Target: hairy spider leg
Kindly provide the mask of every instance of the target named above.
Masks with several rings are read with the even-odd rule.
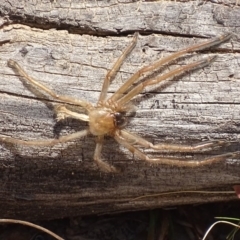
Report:
[[[185,167],[196,167],[208,165],[218,162],[223,161],[229,158],[232,158],[240,156],[240,152],[236,152],[219,155],[217,155],[213,157],[206,158],[202,160],[198,161],[194,160],[186,161],[173,158],[167,158],[163,157],[155,158],[150,158],[142,152],[137,148],[122,138],[117,134],[113,137],[117,142],[125,147],[136,156],[142,160],[144,160],[153,163],[168,165],[172,166]]]
[[[85,114],[78,113],[67,109],[64,105],[58,105],[53,109],[56,111],[57,115],[56,119],[58,120],[56,121],[59,121],[69,117],[72,118],[79,120],[86,121],[84,122],[89,122],[89,116]]]
[[[128,93],[118,100],[117,99],[117,103],[119,106],[124,105],[127,103],[134,97],[140,93],[148,86],[155,85],[169,78],[172,78],[177,76],[181,74],[191,70],[191,71],[195,69],[204,67],[207,65],[216,58],[216,56],[212,56],[203,59],[199,61],[196,61],[172,70],[158,77],[151,79],[149,79],[141,83],[140,83],[136,86],[130,91]]]
[[[114,166],[110,165],[102,160],[101,158],[101,154],[104,138],[104,136],[99,136],[97,137],[96,138],[96,147],[95,149],[93,158],[96,163],[99,167],[100,168],[104,171],[107,172],[118,172],[118,171]]]
[[[7,143],[24,145],[25,146],[51,146],[55,145],[59,143],[63,143],[77,139],[81,138],[89,134],[91,132],[88,130],[83,130],[75,133],[64,136],[59,137],[58,139],[40,140],[26,140],[28,141],[13,138],[0,135],[0,141]],[[31,77],[22,69],[18,63],[12,60],[9,60],[8,63],[9,66],[17,70],[18,73],[29,83],[47,93],[55,99],[80,106],[84,107],[88,111],[92,108],[91,104],[87,102],[82,100],[78,100],[68,97],[59,95],[54,92],[47,87]],[[88,116],[84,114],[80,114],[69,110],[64,106],[62,105],[58,105],[55,109],[57,113],[57,119],[58,121],[67,117],[70,117],[78,119],[78,120],[89,121],[89,117]]]
[[[163,58],[149,65],[144,67],[139,70],[134,74],[107,100],[114,101],[115,101],[119,99],[122,95],[124,93],[132,86],[134,82],[135,82],[144,74],[149,74],[149,73],[154,71],[161,67],[163,64],[167,64],[175,60],[188,53],[191,53],[197,51],[203,50],[219,44],[230,39],[232,35],[229,32],[218,37],[209,40],[205,42],[202,42],[192,46],[190,46],[177,52]]]
[[[75,133],[74,133],[64,136],[62,136],[57,139],[39,140],[26,140],[28,141],[17,139],[16,138],[1,136],[0,134],[0,141],[6,143],[23,145],[24,146],[53,146],[57,144],[75,140],[83,137],[89,134],[90,132],[88,129],[86,130],[79,131]]]
[[[150,148],[156,150],[172,152],[195,152],[202,151],[200,152],[207,151],[213,149],[218,148],[223,145],[227,145],[227,142],[223,140],[210,141],[202,142],[194,145],[190,145],[170,144],[163,143],[157,144],[153,144],[136,134],[134,134],[126,130],[120,130],[118,133],[118,137],[122,138],[130,144],[133,145],[138,145],[142,146],[146,148]]]
[[[103,83],[102,88],[98,102],[98,104],[102,103],[105,100],[110,83],[114,77],[124,61],[129,54],[134,48],[137,42],[138,32],[136,32],[133,37],[132,41],[131,42],[127,47],[122,54],[115,63],[110,71],[109,70],[105,78]]]
[[[50,95],[53,99],[62,101],[62,102],[76,105],[81,106],[87,110],[88,111],[90,111],[92,108],[92,104],[86,101],[82,100],[75,99],[68,96],[60,95],[56,94],[55,92],[44,85],[40,83],[36,80],[27,74],[23,69],[18,63],[11,59],[8,62],[9,67],[14,68],[20,75],[20,76],[24,77],[24,79],[27,83],[31,83],[34,86],[41,90]]]

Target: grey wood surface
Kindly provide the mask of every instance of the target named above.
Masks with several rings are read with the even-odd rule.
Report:
[[[23,139],[46,139],[85,129],[87,124],[73,120],[69,120],[56,124],[52,109],[56,102],[23,83],[21,78],[7,64],[8,59],[15,59],[30,75],[60,94],[68,95],[96,103],[99,96],[104,77],[118,57],[131,40],[134,32],[139,30],[140,36],[136,47],[123,65],[109,89],[109,94],[113,93],[130,76],[140,68],[170,53],[208,38],[227,32],[234,33],[231,40],[213,49],[181,59],[165,69],[166,71],[180,65],[208,56],[217,55],[217,59],[209,66],[187,74],[179,78],[167,81],[155,88],[151,88],[139,95],[134,102],[137,107],[137,114],[130,119],[127,129],[155,143],[165,142],[174,143],[192,144],[204,141],[222,139],[229,141],[230,145],[209,153],[181,154],[169,155],[184,159],[202,159],[208,156],[239,150],[240,114],[240,31],[239,26],[240,7],[235,5],[235,1],[218,2],[214,3],[202,1],[191,2],[95,1],[87,1],[80,3],[73,1],[46,1],[42,3],[11,1],[1,1],[0,6],[1,19],[0,40],[4,42],[0,47],[0,134]],[[237,199],[231,187],[240,182],[240,171],[239,159],[227,159],[223,162],[209,166],[192,169],[158,164],[153,165],[137,159],[110,138],[106,138],[103,151],[103,160],[122,169],[121,173],[111,174],[101,173],[92,159],[95,146],[94,137],[90,136],[81,140],[48,148],[37,148],[14,146],[0,144],[0,216],[39,219],[45,219],[96,213],[110,213],[182,204]],[[146,196],[174,191],[191,191],[193,190],[229,191],[229,193],[177,193],[161,196]],[[149,150],[143,151],[150,156],[155,154]]]

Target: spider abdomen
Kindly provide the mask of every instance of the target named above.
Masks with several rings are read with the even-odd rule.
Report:
[[[93,135],[98,136],[109,134],[111,134],[116,128],[115,122],[116,122],[115,118],[115,114],[109,109],[107,108],[105,109],[101,108],[97,108],[89,112],[89,123],[90,131]]]

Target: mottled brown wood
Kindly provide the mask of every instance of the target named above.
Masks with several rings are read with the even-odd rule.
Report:
[[[150,89],[136,98],[135,103],[138,108],[136,115],[126,127],[153,142],[192,143],[208,140],[225,139],[232,143],[228,146],[210,153],[210,155],[239,150],[240,90],[240,52],[238,20],[240,9],[233,1],[223,4],[218,4],[199,2],[149,2],[111,1],[107,3],[87,1],[83,4],[72,2],[70,9],[65,1],[47,1],[43,4],[13,1],[0,2],[1,22],[0,41],[5,41],[0,48],[0,133],[24,139],[50,138],[86,128],[87,124],[71,120],[56,125],[52,110],[55,102],[25,85],[13,70],[7,66],[7,60],[11,58],[21,64],[28,73],[60,94],[69,95],[96,103],[105,74],[132,38],[126,34],[139,30],[141,34],[136,47],[122,67],[108,92],[113,93],[127,78],[141,67],[171,52],[224,32],[233,32],[234,36],[230,41],[218,47],[195,56],[181,59],[175,66],[209,55],[217,54],[218,58],[209,66],[163,84],[159,87]],[[93,213],[110,213],[184,204],[236,199],[234,193],[224,194],[177,193],[168,195],[137,198],[141,196],[172,191],[207,190],[232,191],[232,186],[240,182],[239,159],[229,159],[222,163],[194,169],[149,164],[135,158],[111,139],[107,138],[104,147],[103,156],[106,161],[122,169],[121,174],[106,174],[99,171],[92,159],[95,145],[94,138],[90,136],[76,142],[49,148],[14,147],[0,144],[0,216],[37,219],[45,219]],[[204,158],[207,154],[197,153],[193,155],[175,154],[180,158]],[[39,29],[52,26],[70,30]],[[16,20],[33,27],[15,24]],[[86,33],[85,35],[73,34],[73,32]],[[150,155],[152,151],[144,151]]]

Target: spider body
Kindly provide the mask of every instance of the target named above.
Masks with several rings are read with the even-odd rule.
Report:
[[[111,109],[107,108],[96,108],[89,112],[89,128],[91,133],[96,136],[113,135],[117,128],[121,125],[123,121],[122,114],[119,112],[113,112]]]
[[[194,145],[164,144],[166,143],[154,144],[135,134],[134,134],[125,129],[126,122],[126,115],[133,110],[130,101],[148,86],[157,84],[169,78],[177,76],[194,69],[203,67],[209,64],[215,57],[208,57],[198,61],[190,63],[184,66],[178,67],[152,79],[148,79],[139,83],[139,77],[149,74],[158,69],[163,65],[171,62],[186,54],[205,49],[221,43],[229,39],[232,35],[226,34],[186,48],[163,58],[151,64],[140,69],[134,74],[109,98],[107,98],[107,93],[110,83],[125,59],[135,46],[137,41],[138,33],[135,33],[132,41],[125,50],[109,72],[107,74],[103,83],[102,90],[98,102],[95,106],[84,100],[75,99],[68,96],[59,95],[27,74],[15,60],[8,60],[8,65],[16,70],[24,78],[27,83],[32,85],[51,96],[58,103],[55,109],[57,121],[67,118],[74,118],[81,121],[85,121],[89,123],[89,127],[85,130],[62,136],[57,139],[37,140],[29,140],[27,141],[2,135],[0,135],[0,141],[4,143],[17,144],[36,147],[47,146],[52,146],[57,144],[75,140],[92,133],[96,138],[96,146],[94,154],[94,160],[102,171],[109,172],[116,172],[119,170],[101,159],[101,153],[105,134],[109,135],[135,155],[138,158],[154,163],[190,167],[194,167],[208,165],[218,161],[222,161],[229,157],[233,157],[240,154],[239,152],[228,153],[197,161],[192,160],[184,161],[177,159],[161,157],[155,158],[150,158],[137,148],[139,146],[159,151],[176,152],[186,152],[205,151],[217,148],[227,142],[220,140],[216,141],[204,142]],[[67,104],[84,107],[86,114],[82,114],[68,109]],[[60,101],[64,104],[59,104]]]

